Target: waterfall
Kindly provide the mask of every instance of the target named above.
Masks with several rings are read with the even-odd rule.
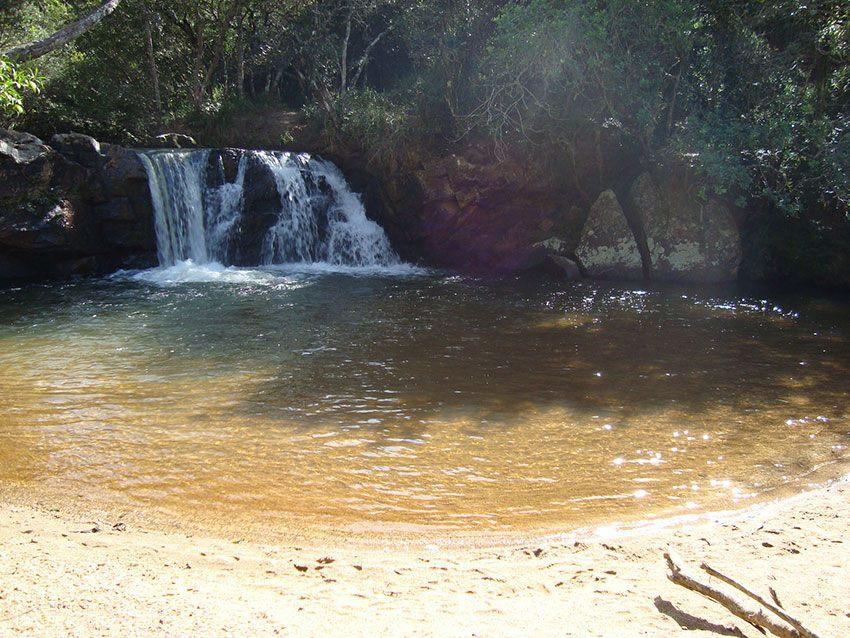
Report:
[[[147,171],[154,210],[158,257],[160,264],[169,266],[188,259],[201,263],[208,261],[204,220],[204,203],[206,167],[210,151],[203,150],[189,153],[161,152],[139,155]]]
[[[156,150],[139,154],[146,169],[155,213],[155,225],[160,266],[171,266],[187,260],[197,263],[218,263],[226,265],[270,265],[292,263],[325,263],[337,266],[391,266],[401,264],[383,229],[368,218],[358,195],[353,192],[339,169],[330,162],[304,154],[257,151],[240,151],[235,177],[228,181],[222,153],[208,150],[186,151]],[[274,188],[270,198],[264,189]]]

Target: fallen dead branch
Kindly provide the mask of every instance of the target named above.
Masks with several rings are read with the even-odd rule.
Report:
[[[668,568],[668,579],[676,584],[700,594],[721,605],[736,616],[752,625],[761,631],[767,630],[779,638],[820,638],[817,634],[803,626],[799,621],[777,606],[770,603],[762,597],[743,586],[743,585],[703,563],[701,568],[711,576],[729,585],[746,596],[745,598],[733,593],[728,593],[717,588],[688,569],[680,558],[671,551],[664,553]]]

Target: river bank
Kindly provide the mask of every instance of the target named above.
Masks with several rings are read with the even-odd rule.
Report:
[[[828,637],[850,633],[850,588],[845,577],[850,566],[850,483],[844,482],[742,513],[708,517],[700,522],[617,537],[598,536],[578,541],[567,537],[535,543],[473,548],[436,541],[433,546],[379,546],[317,540],[293,546],[267,545],[136,528],[112,521],[88,521],[62,512],[0,504],[0,610],[0,635],[85,636],[202,633],[206,635],[416,635],[659,636],[687,630],[690,636],[759,635],[722,609],[666,581],[662,553],[669,546],[694,563],[704,560],[761,591],[773,586],[786,608]]]

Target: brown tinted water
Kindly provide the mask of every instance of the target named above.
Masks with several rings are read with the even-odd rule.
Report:
[[[492,283],[433,275],[371,276],[339,273],[227,271],[198,282],[139,281],[128,277],[0,291],[0,487],[57,502],[77,498],[87,506],[123,512],[155,512],[174,519],[228,527],[254,522],[273,529],[291,526],[389,532],[444,529],[493,532],[561,529],[743,505],[784,488],[801,489],[816,468],[820,477],[838,474],[850,438],[848,391],[850,348],[849,304],[833,299],[749,295],[734,291],[521,282]]]

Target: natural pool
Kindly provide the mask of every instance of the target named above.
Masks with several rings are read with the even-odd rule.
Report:
[[[559,530],[741,505],[841,473],[850,437],[850,304],[842,300],[710,290],[578,283],[562,285],[528,280],[485,282],[397,267],[391,270],[299,268],[241,270],[181,264],[172,268],[69,283],[0,290],[0,487],[53,502],[223,526],[259,523],[267,528],[308,527],[390,533],[440,529],[489,532]]]

